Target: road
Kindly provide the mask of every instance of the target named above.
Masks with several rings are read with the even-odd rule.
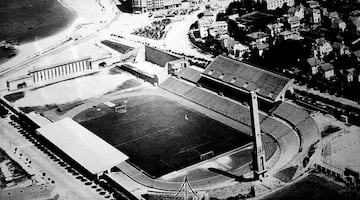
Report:
[[[295,84],[294,85],[294,89],[296,89],[317,95],[321,96],[322,97],[330,99],[337,102],[357,108],[359,108],[360,110],[360,105],[356,102],[346,98],[340,97],[339,97],[325,93],[321,93],[319,90],[315,90],[311,88],[309,90],[306,86],[302,86]]]
[[[9,124],[10,120],[8,116],[6,119],[0,118],[0,146],[7,154],[24,168],[28,172],[33,172],[37,178],[37,181],[44,181],[51,180],[55,181],[57,193],[60,195],[60,200],[84,199],[101,200],[105,200],[104,196],[100,195],[98,191],[99,187],[92,188],[95,184],[87,185],[75,176],[68,172],[65,168],[61,166],[42,151],[36,147],[19,133],[19,128],[17,129]],[[25,158],[28,158],[31,162],[30,167],[24,162]],[[16,146],[18,149],[16,154],[13,152]],[[19,156],[21,152],[23,156]],[[45,176],[41,175],[45,172]]]

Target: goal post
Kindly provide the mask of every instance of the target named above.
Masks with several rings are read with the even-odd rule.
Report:
[[[200,159],[201,161],[206,160],[213,157],[214,155],[214,151],[208,151],[208,152],[200,154]]]
[[[127,109],[126,104],[122,104],[124,105],[115,106],[114,109],[114,111],[118,113],[126,113],[127,111]]]

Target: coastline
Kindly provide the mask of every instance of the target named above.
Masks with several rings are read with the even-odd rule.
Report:
[[[75,9],[69,6],[62,0],[55,0],[59,5],[63,7],[61,12],[65,13],[66,14],[67,12],[71,13],[71,17],[67,15],[66,24],[64,26],[63,24],[54,26],[54,30],[48,30],[43,32],[46,32],[39,35],[41,36],[36,36],[33,38],[24,38],[20,35],[20,41],[19,41],[15,38],[11,38],[1,40],[4,41],[4,46],[0,47],[1,48],[3,48],[2,51],[4,57],[0,57],[0,69],[1,69],[3,65],[10,61],[18,58],[18,56],[22,54],[24,49],[23,47],[28,45],[29,44],[51,37],[60,33],[67,32],[74,24],[78,17],[78,14]],[[12,52],[6,49],[4,47],[9,45],[13,48]],[[45,26],[47,27],[39,27],[39,29],[45,29],[50,27]],[[9,57],[8,56],[12,54],[14,54],[15,53],[16,54]],[[36,26],[34,29],[38,30]],[[52,27],[52,24],[48,25]],[[40,30],[39,30],[40,33],[42,31]]]
[[[118,13],[114,8],[114,3],[110,0],[94,0],[90,1],[84,0],[57,0],[62,6],[74,13],[74,18],[69,24],[53,34],[43,38],[39,38],[36,40],[22,43],[19,45],[14,46],[19,52],[16,56],[8,60],[7,62],[0,64],[0,72],[16,67],[18,65],[23,65],[22,63],[35,59],[48,53],[53,50],[59,49],[60,47],[71,44],[74,38],[81,38],[91,34],[99,30],[99,28],[112,20]],[[24,68],[33,67],[35,66],[24,66]]]

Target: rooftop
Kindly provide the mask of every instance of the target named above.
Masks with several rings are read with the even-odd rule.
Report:
[[[324,62],[314,57],[312,57],[307,59],[307,63],[311,66],[317,66],[322,64]]]
[[[30,75],[26,74],[27,75],[23,75],[14,77],[8,79],[7,82],[11,82],[20,80],[32,78],[30,79],[34,78]]]
[[[203,76],[208,76],[219,81],[227,83],[244,90],[248,91],[257,91],[258,94],[264,97],[269,98],[272,100],[276,100],[278,96],[284,89],[291,80],[291,79],[275,73],[259,68],[255,66],[251,65],[226,57],[222,56],[218,56],[204,71]]]
[[[269,35],[263,32],[255,32],[251,33],[246,35],[246,36],[252,39],[257,39],[265,37],[269,37],[267,36]]]
[[[214,14],[212,12],[208,11],[204,11],[203,14],[203,16],[214,16]]]
[[[60,149],[71,158],[94,175],[109,169],[123,162],[129,158],[127,156],[79,124],[70,118],[66,118],[55,122],[47,126],[44,126],[36,130],[41,134],[41,135]]]
[[[354,51],[353,53],[356,57],[360,58],[360,50],[356,50],[358,51]]]
[[[182,68],[179,72],[175,73],[182,78],[189,81],[193,83],[197,83],[201,76],[201,72],[192,68],[188,67],[184,67],[186,68]]]
[[[32,185],[28,187],[14,188],[0,191],[0,199],[13,200],[17,200],[24,199],[29,200],[50,199],[54,199],[56,194],[54,193],[55,187],[56,186],[48,184],[44,184],[42,185]]]
[[[145,61],[151,62],[151,63],[159,65],[161,67],[165,67],[166,63],[176,60],[180,59],[179,57],[175,56],[160,50],[152,47],[146,46],[145,47]]]
[[[334,66],[332,64],[328,63],[324,63],[320,65],[321,69],[326,72],[327,71],[335,69],[334,68]]]
[[[51,65],[40,67],[32,69],[29,70],[29,73],[31,73],[44,70],[46,69],[50,69],[55,67],[67,64],[78,62],[86,60],[90,60],[92,58],[88,56],[86,57],[84,57],[76,59],[70,60],[63,62],[58,63]]]

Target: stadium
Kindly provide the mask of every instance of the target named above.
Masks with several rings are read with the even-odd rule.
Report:
[[[253,172],[253,139],[251,116],[249,105],[249,92],[254,91],[258,94],[261,138],[265,151],[266,167],[271,175],[283,177],[282,171],[286,170],[294,157],[306,156],[308,149],[320,138],[317,125],[308,112],[297,106],[286,101],[285,95],[292,92],[293,80],[272,72],[222,56],[217,57],[204,69],[191,66],[187,60],[155,48],[145,46],[135,50],[134,61],[116,67],[154,85],[105,95],[88,101],[71,109],[62,116],[60,120],[44,126],[37,125],[37,134],[53,149],[75,167],[94,179],[105,177],[131,192],[138,187],[167,191],[178,191],[186,176],[194,189],[200,190]],[[157,70],[151,70],[152,66],[157,66]],[[124,185],[124,178],[130,183]],[[141,69],[137,68],[138,65],[143,65]]]

